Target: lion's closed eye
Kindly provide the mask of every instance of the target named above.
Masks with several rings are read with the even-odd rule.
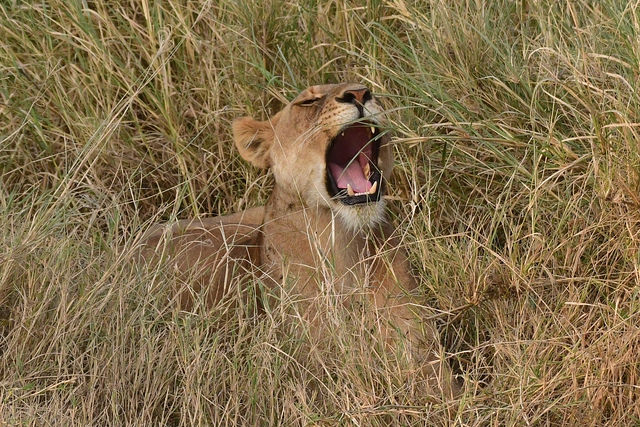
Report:
[[[295,105],[302,107],[308,107],[313,106],[319,103],[324,97],[322,96],[314,96],[316,97],[312,97],[304,99],[303,99],[295,103]]]

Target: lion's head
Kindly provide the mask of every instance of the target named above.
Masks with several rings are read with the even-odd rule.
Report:
[[[274,174],[278,190],[296,196],[307,207],[317,206],[326,207],[337,213],[350,229],[372,224],[383,220],[385,183],[389,177],[393,164],[392,151],[388,135],[384,129],[383,111],[366,87],[358,84],[341,84],[313,86],[305,90],[282,110],[268,120],[258,121],[246,116],[233,122],[233,130],[235,143],[242,157],[257,167],[270,167]]]

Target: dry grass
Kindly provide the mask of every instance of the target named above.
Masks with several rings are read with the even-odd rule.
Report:
[[[464,425],[583,424],[630,425],[640,423],[640,159],[639,128],[640,10],[637,4],[620,1],[367,1],[251,2],[193,0],[156,2],[31,1],[8,0],[0,4],[0,405],[2,424],[358,424],[363,425],[420,424],[445,417]],[[225,310],[179,312],[167,300],[169,285],[162,271],[137,271],[129,262],[135,242],[152,222],[225,213],[265,202],[271,178],[240,161],[230,142],[230,120],[244,113],[264,117],[309,83],[361,80],[387,99],[397,143],[397,167],[391,187],[394,219],[402,225],[427,303],[441,314],[438,324],[452,363],[465,383],[465,396],[450,404],[430,402],[401,380],[391,362],[364,341],[351,342],[346,324],[329,341],[327,351],[304,352],[305,333],[273,315],[255,317],[243,306],[222,329],[213,326]]]

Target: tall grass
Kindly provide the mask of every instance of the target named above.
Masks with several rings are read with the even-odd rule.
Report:
[[[382,1],[350,2],[337,0],[248,2],[195,0],[154,2],[30,1],[7,0],[0,5],[0,415],[7,424],[347,424],[380,425],[454,421],[460,424],[631,424],[640,422],[640,163],[639,125],[640,11],[637,3],[618,1]],[[465,384],[465,394],[455,402],[437,402],[420,395],[373,346],[349,341],[349,327],[338,328],[325,351],[305,352],[299,329],[274,315],[255,316],[244,306],[182,312],[170,300],[170,283],[164,271],[143,271],[132,266],[133,246],[151,223],[195,216],[222,214],[264,203],[271,183],[270,175],[248,167],[232,149],[229,121],[245,113],[265,118],[308,84],[348,80],[364,82],[385,100],[394,129],[397,165],[391,185],[392,216],[402,229],[428,306],[433,307],[450,361]]]

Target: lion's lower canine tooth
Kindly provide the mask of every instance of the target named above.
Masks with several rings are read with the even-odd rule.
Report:
[[[350,185],[351,184],[347,184],[347,192],[349,196],[354,196],[355,194],[355,193]]]
[[[370,175],[370,166],[368,162],[364,167],[363,171],[364,173],[365,178],[369,179]]]
[[[372,186],[369,191],[369,194],[375,194],[375,193],[377,189],[377,180]]]

